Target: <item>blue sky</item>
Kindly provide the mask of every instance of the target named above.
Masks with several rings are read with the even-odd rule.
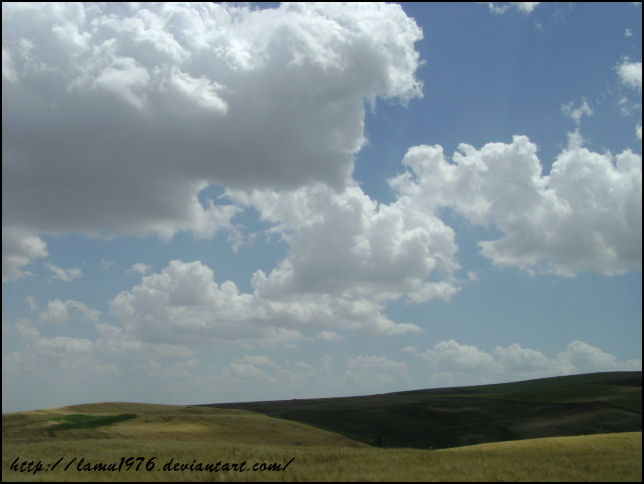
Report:
[[[454,385],[469,385],[597,371],[642,370],[641,191],[641,3],[539,4],[331,4],[239,6],[208,4],[123,5],[3,3],[3,412],[99,401],[129,401],[176,404],[355,395]]]

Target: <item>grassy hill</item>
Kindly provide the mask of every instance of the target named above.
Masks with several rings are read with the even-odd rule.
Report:
[[[2,439],[17,443],[43,441],[65,441],[85,438],[100,439],[127,438],[164,441],[169,439],[176,441],[233,442],[239,444],[328,446],[349,447],[366,447],[366,445],[337,434],[295,422],[278,420],[261,414],[247,411],[197,407],[114,402],[106,402],[32,411],[2,414]]]
[[[436,450],[401,448],[393,449],[379,448],[309,425],[241,409],[111,402],[2,414],[2,481],[17,481],[374,481],[642,481],[642,431],[520,440]],[[366,417],[356,422],[355,428],[364,433],[364,426],[378,414],[388,416],[391,424],[405,425],[412,420],[417,425],[422,416],[405,415],[404,409],[424,408],[428,416],[442,408],[445,415],[450,410],[445,402],[459,403],[450,411],[469,413],[483,400],[497,404],[497,409],[506,410],[505,405],[566,405],[604,402],[610,408],[624,412],[626,416],[639,415],[641,428],[641,372],[572,377],[457,389],[430,390],[344,399],[285,402],[291,404],[308,403],[313,412],[331,409],[339,400],[344,407],[335,408],[335,414],[347,418],[347,408],[362,409]],[[526,419],[523,424],[526,428],[553,429],[551,419],[561,425],[586,421],[590,416],[583,412],[558,414],[551,412],[545,420]],[[612,423],[597,419],[595,428],[619,423],[616,416]],[[408,426],[405,433],[416,436],[422,429]],[[446,436],[448,432],[434,419],[439,434]],[[422,404],[430,395],[441,404]],[[605,409],[595,415],[606,415]]]
[[[270,416],[304,423],[335,432],[368,444],[389,447],[431,448],[435,449],[492,442],[544,437],[567,436],[642,430],[642,372],[610,372],[549,378],[501,384],[410,391],[354,397],[215,404],[210,406],[219,408],[252,410]]]

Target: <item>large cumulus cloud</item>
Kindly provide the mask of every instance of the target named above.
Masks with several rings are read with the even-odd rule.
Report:
[[[263,220],[274,224],[272,231],[278,233],[290,246],[289,254],[268,276],[260,270],[253,275],[253,285],[261,296],[279,299],[289,294],[328,294],[353,298],[365,298],[381,301],[394,300],[406,296],[410,301],[421,302],[436,298],[447,300],[458,290],[455,273],[460,267],[456,259],[457,248],[454,231],[433,213],[416,204],[414,199],[402,197],[389,204],[380,204],[365,194],[359,186],[350,186],[339,194],[321,184],[289,192],[255,191],[249,194],[227,191],[228,195],[239,203],[256,207]]]
[[[293,188],[318,181],[341,189],[351,177],[355,153],[363,146],[364,101],[379,97],[408,99],[422,94],[414,74],[420,59],[413,46],[423,33],[398,5],[374,4],[298,4],[262,9],[216,4],[3,4],[3,8],[3,224],[8,230],[40,232],[76,231],[93,234],[121,233],[170,237],[179,230],[191,230],[198,236],[210,236],[220,229],[229,229],[237,208],[200,202],[197,196],[210,182],[238,188],[260,187]]]
[[[292,345],[305,339],[304,331],[322,327],[355,330],[384,334],[402,333],[420,330],[416,325],[395,323],[382,314],[382,308],[377,300],[364,298],[334,297],[327,294],[300,294],[281,297],[269,297],[256,289],[251,293],[242,293],[232,281],[217,282],[213,270],[199,261],[189,262],[174,260],[160,272],[143,277],[140,283],[129,290],[120,292],[110,303],[110,312],[120,320],[128,333],[143,341],[162,343],[211,344],[217,342],[237,342],[246,346],[269,346]]]
[[[571,134],[568,146],[559,154],[547,176],[537,155],[537,146],[525,136],[514,136],[512,143],[488,143],[480,149],[461,143],[450,164],[440,146],[418,146],[410,148],[403,161],[406,170],[389,182],[401,196],[412,197],[428,210],[451,209],[476,224],[499,229],[503,234],[499,239],[479,242],[482,254],[500,266],[512,266],[531,271],[537,270],[568,276],[591,270],[608,276],[641,269],[642,223],[642,157],[628,149],[618,154],[592,152],[583,146],[577,131]]]

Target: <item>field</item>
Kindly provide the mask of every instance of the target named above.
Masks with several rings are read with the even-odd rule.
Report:
[[[397,448],[381,448],[332,432],[291,420],[277,418],[246,410],[203,406],[176,406],[113,402],[89,404],[26,412],[4,414],[2,434],[2,481],[372,481],[547,481],[558,480],[581,481],[642,481],[642,461],[641,405],[639,431],[621,432],[517,440],[441,449]],[[499,388],[533,392],[535,387],[530,381]],[[419,430],[412,427],[407,429],[411,441]],[[388,398],[383,398],[383,406],[387,407]],[[511,397],[522,400],[518,392]],[[376,407],[373,395],[370,405]]]

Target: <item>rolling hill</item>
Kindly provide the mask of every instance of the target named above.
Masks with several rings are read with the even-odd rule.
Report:
[[[44,441],[51,437],[60,440],[70,440],[86,438],[99,439],[112,439],[116,438],[154,440],[221,442],[233,442],[237,444],[330,446],[347,447],[367,447],[362,443],[351,440],[338,434],[296,422],[274,419],[258,413],[241,410],[220,409],[185,406],[117,402],[104,402],[31,411],[2,414],[2,438],[17,442]]]
[[[2,481],[311,481],[622,481],[641,481],[641,372],[619,372],[546,379],[485,386],[413,391],[361,397],[243,403],[226,405],[263,407],[282,417],[277,418],[247,409],[115,402],[85,404],[40,410],[2,414]],[[408,448],[429,442],[448,443],[476,441],[476,444],[432,450]],[[553,434],[570,435],[574,432],[595,434],[527,439],[526,434]],[[393,447],[396,438],[403,448],[376,448],[373,444]],[[502,442],[485,443],[504,435],[511,437]],[[345,435],[319,427],[338,428]],[[296,417],[316,425],[294,421]]]
[[[212,404],[207,406],[219,408],[251,410],[269,416],[303,423],[339,433],[349,438],[375,446],[429,449],[435,449],[494,442],[544,437],[568,436],[642,430],[642,372],[598,373],[548,378],[501,384],[421,390],[351,397]]]

